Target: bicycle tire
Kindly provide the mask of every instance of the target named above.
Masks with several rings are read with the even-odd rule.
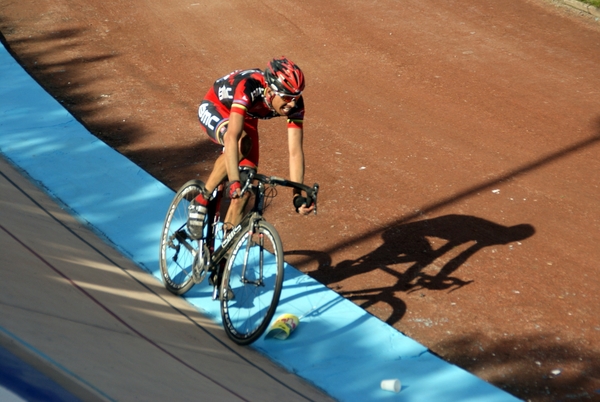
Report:
[[[184,184],[176,194],[170,205],[162,228],[160,244],[159,262],[162,279],[166,289],[175,294],[180,295],[184,294],[194,285],[193,276],[193,265],[197,250],[196,246],[190,236],[186,228],[189,202],[204,189],[204,183],[198,180],[191,180]]]
[[[274,227],[266,221],[259,221],[255,226],[254,230],[244,233],[232,246],[231,251],[222,280],[220,292],[221,313],[224,329],[231,340],[240,345],[247,345],[253,343],[263,334],[270,322],[278,305],[282,287],[284,274],[283,246],[280,238]],[[240,279],[245,260],[246,264],[245,278],[250,281],[256,281],[262,279],[262,284],[250,283],[245,283]],[[263,274],[261,279],[259,273],[262,266]]]

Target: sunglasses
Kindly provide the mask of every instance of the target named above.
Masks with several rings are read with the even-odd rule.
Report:
[[[301,95],[301,93],[300,93],[296,95],[290,95],[275,91],[273,91],[274,94],[278,96],[287,103],[289,103],[297,100]]]

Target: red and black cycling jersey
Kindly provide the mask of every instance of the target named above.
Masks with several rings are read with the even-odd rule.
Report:
[[[232,113],[238,113],[248,117],[248,118],[269,119],[280,116],[269,108],[264,96],[267,85],[262,71],[258,69],[251,69],[249,70],[237,70],[215,81],[212,88],[204,99],[206,99],[221,105]],[[296,104],[288,116],[288,127],[297,127],[301,129],[304,117],[304,106],[303,97],[298,97]]]

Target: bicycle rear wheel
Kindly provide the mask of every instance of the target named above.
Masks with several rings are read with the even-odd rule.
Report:
[[[197,250],[195,243],[190,237],[186,227],[189,202],[201,192],[204,187],[204,183],[198,180],[191,180],[182,186],[175,196],[169,207],[164,223],[161,235],[159,260],[161,273],[165,287],[172,293],[180,295],[185,293],[194,285],[193,276],[193,265]]]
[[[273,226],[267,222],[259,221],[252,232],[246,232],[233,246],[223,277],[220,290],[221,312],[224,327],[227,334],[233,341],[241,345],[247,345],[258,339],[264,332],[274,314],[279,301],[283,280],[284,272],[283,249],[281,239]]]

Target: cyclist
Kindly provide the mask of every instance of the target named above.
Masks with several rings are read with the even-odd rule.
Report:
[[[187,225],[191,235],[196,239],[202,236],[204,219],[212,192],[227,176],[228,180],[227,193],[232,200],[224,222],[233,226],[237,225],[241,219],[247,197],[241,198],[240,167],[257,169],[259,161],[258,119],[269,119],[281,116],[287,117],[290,180],[303,183],[304,175],[303,131],[304,103],[302,92],[305,87],[304,74],[298,66],[285,57],[272,59],[264,71],[257,69],[237,70],[215,81],[199,106],[198,115],[202,128],[215,143],[223,146],[223,153],[218,157],[205,185],[205,193],[197,196],[190,204]],[[294,189],[293,202],[297,212],[303,215],[307,215],[315,208],[301,195],[299,190]]]

